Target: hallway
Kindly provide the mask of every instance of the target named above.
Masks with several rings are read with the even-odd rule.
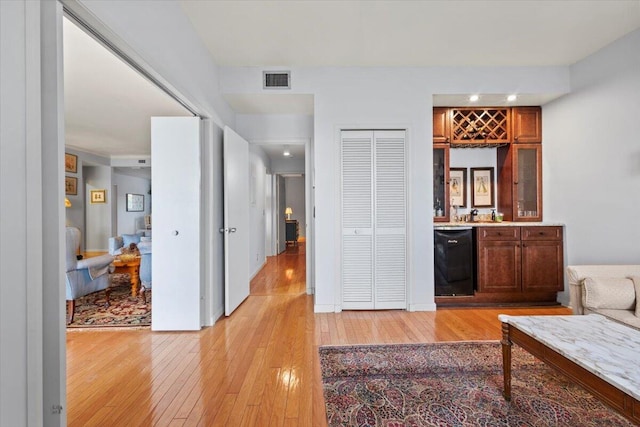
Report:
[[[451,341],[464,340],[499,340],[501,333],[497,314],[570,314],[569,309],[558,307],[543,308],[449,309],[435,312],[377,311],[355,311],[313,314],[313,297],[305,294],[305,247],[289,247],[282,255],[269,258],[267,264],[251,282],[251,294],[232,316],[218,320],[215,325],[196,332],[151,332],[147,330],[88,331],[67,333],[68,426],[108,425],[113,426],[244,426],[326,426],[317,345]]]

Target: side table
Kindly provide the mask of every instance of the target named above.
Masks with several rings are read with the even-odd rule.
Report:
[[[139,290],[139,272],[141,257],[137,257],[131,261],[125,262],[117,258],[114,260],[113,264],[115,267],[115,273],[127,273],[130,275],[131,291],[131,297],[137,297]]]

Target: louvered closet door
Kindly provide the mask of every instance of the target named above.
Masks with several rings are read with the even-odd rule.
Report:
[[[406,202],[405,131],[343,131],[342,136],[342,291],[344,309],[375,309],[406,308]]]
[[[374,309],[373,278],[373,175],[372,171],[373,153],[373,133],[369,131],[343,131],[342,136],[342,276],[342,286],[343,308],[348,309]]]
[[[375,287],[375,308],[380,309],[406,308],[406,222],[405,131],[400,131],[374,131],[375,163],[374,173],[375,179],[375,209],[374,213],[375,221],[374,231],[375,239]]]

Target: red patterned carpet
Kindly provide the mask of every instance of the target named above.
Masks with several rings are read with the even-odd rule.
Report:
[[[148,303],[144,304],[141,297],[132,297],[130,285],[127,278],[115,277],[114,281],[122,284],[113,288],[110,297],[110,307],[105,307],[106,300],[104,291],[91,294],[76,300],[74,321],[66,327],[71,328],[108,327],[151,326],[151,291],[146,291]]]
[[[331,347],[319,347],[328,426],[543,426],[574,426],[578,427],[603,426],[634,426],[631,422],[564,377],[518,347],[513,346],[512,365],[512,402],[506,402],[502,396],[503,383],[501,347],[497,342]]]

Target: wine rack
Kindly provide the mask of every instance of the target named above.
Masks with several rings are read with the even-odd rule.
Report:
[[[505,144],[511,142],[510,131],[510,108],[484,108],[480,109],[452,109],[452,124],[451,129],[452,133],[451,144],[481,145],[489,143],[494,144]]]

